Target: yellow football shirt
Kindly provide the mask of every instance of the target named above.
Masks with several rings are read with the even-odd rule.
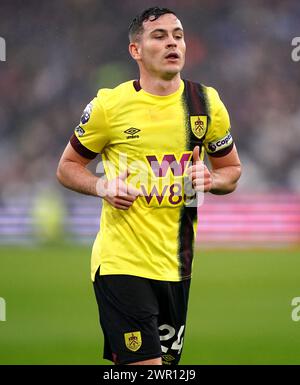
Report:
[[[231,151],[233,144],[228,113],[215,89],[187,81],[182,81],[178,90],[167,96],[159,96],[150,94],[141,89],[138,81],[129,81],[121,84],[113,89],[100,89],[96,97],[88,104],[70,141],[73,147],[78,153],[87,158],[94,158],[97,154],[101,154],[107,179],[112,179],[128,167],[131,173],[126,181],[141,189],[143,193],[128,210],[118,210],[103,200],[100,227],[93,246],[91,262],[91,276],[93,280],[99,265],[101,275],[116,274],[126,274],[166,281],[179,281],[190,277],[192,269],[194,236],[197,218],[197,209],[191,198],[193,194],[185,174],[192,160],[192,152],[195,145],[200,145],[202,160],[205,151],[212,156],[223,156]]]

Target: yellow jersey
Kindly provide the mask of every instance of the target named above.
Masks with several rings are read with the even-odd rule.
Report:
[[[190,278],[192,269],[194,236],[197,223],[197,208],[195,204],[194,193],[190,192],[185,170],[192,164],[192,152],[195,145],[200,145],[202,160],[205,151],[211,156],[223,156],[229,153],[234,145],[230,130],[229,115],[216,90],[212,88],[182,79],[177,91],[167,96],[159,96],[148,93],[140,87],[139,81],[129,81],[121,84],[113,89],[100,89],[97,95],[86,107],[70,141],[74,149],[84,157],[91,159],[101,154],[107,179],[115,178],[118,174],[128,168],[130,172],[126,182],[140,189],[143,193],[128,210],[118,210],[103,200],[100,227],[93,246],[91,262],[91,276],[93,281],[99,265],[101,275],[123,274],[167,281],[178,281]]]

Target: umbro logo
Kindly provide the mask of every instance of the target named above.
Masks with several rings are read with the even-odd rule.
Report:
[[[132,127],[128,129],[123,132],[127,134],[128,134],[127,139],[139,138],[139,135],[136,134],[142,130]]]

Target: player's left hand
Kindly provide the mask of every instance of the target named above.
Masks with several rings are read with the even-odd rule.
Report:
[[[188,168],[186,172],[189,178],[192,183],[193,187],[196,192],[209,192],[212,187],[212,177],[210,172],[204,163],[200,158],[200,150],[199,146],[195,146],[193,153],[193,165]]]

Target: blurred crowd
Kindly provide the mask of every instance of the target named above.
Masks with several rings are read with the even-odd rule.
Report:
[[[112,87],[123,81],[138,78],[137,67],[128,54],[128,26],[135,15],[145,8],[157,4],[171,8],[177,13],[185,29],[187,48],[187,60],[183,77],[215,87],[219,92],[230,113],[233,133],[244,168],[240,189],[246,191],[270,191],[279,190],[300,191],[300,104],[299,100],[300,78],[300,62],[294,62],[291,57],[293,37],[300,36],[300,2],[296,0],[279,1],[207,0],[164,1],[156,2],[145,0],[54,0],[50,2],[33,0],[0,0],[0,34],[6,41],[6,62],[0,62],[0,175],[2,200],[13,195],[30,193],[31,189],[38,184],[55,184],[55,171],[61,153],[79,120],[83,109],[101,87]]]

